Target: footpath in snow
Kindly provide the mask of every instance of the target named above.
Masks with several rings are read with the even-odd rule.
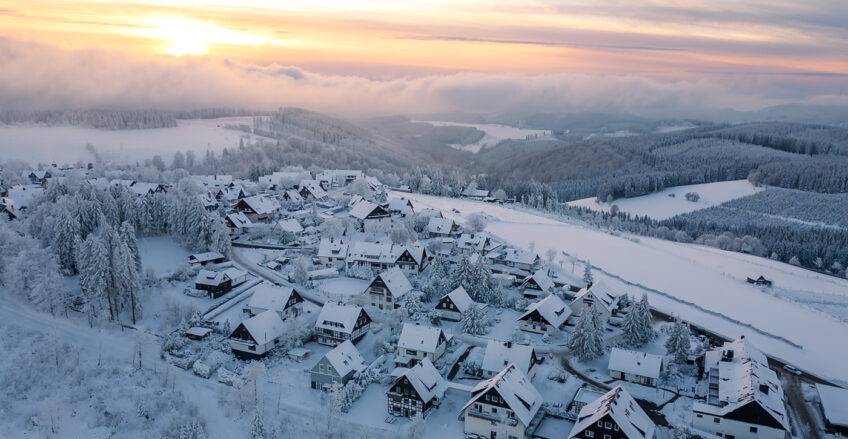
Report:
[[[613,277],[597,272],[624,293],[638,296],[647,291],[653,306],[664,312],[679,315],[685,320],[732,338],[744,335],[766,353],[821,376],[848,382],[848,326],[831,316],[798,303],[779,298],[769,291],[750,286],[744,279],[761,275],[775,282],[775,288],[795,292],[795,299],[802,302],[804,295],[842,297],[848,296],[848,280],[823,275],[767,259],[700,246],[629,235],[616,236],[578,224],[557,221],[540,215],[488,203],[416,194],[401,194],[411,199],[416,206],[441,209],[447,217],[463,223],[470,214],[481,212],[491,218],[487,231],[516,246],[529,250],[532,242],[536,252],[542,253],[551,248],[588,261]],[[619,279],[647,287],[643,290]]]

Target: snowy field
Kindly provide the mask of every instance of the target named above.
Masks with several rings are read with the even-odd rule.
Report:
[[[595,197],[586,198],[569,202],[567,205],[585,207],[597,211],[609,212],[612,205],[617,205],[621,211],[632,215],[645,216],[658,220],[668,219],[674,216],[714,206],[735,199],[754,194],[763,190],[753,185],[746,180],[729,181],[681,186],[667,188],[659,192],[637,197],[616,200],[611,203],[597,203]],[[690,192],[697,192],[700,196],[700,200],[696,202],[688,201],[684,195]]]
[[[252,117],[232,117],[215,119],[179,120],[177,127],[139,130],[101,130],[89,128],[65,126],[50,127],[38,126],[10,126],[0,125],[0,154],[7,159],[15,159],[35,163],[49,158],[58,164],[71,164],[79,160],[90,161],[95,158],[86,148],[87,143],[93,145],[103,160],[119,163],[132,162],[151,158],[155,154],[160,154],[168,163],[176,151],[193,151],[200,159],[208,149],[219,153],[224,147],[237,148],[242,137],[253,141],[255,136],[240,131],[223,128],[224,125],[247,124],[252,126]]]
[[[477,153],[484,147],[490,147],[494,146],[503,140],[512,139],[517,139],[522,140],[531,135],[538,135],[540,139],[553,139],[549,131],[543,130],[517,128],[505,125],[495,124],[472,124],[438,121],[411,121],[418,123],[428,123],[434,126],[458,126],[475,128],[485,133],[484,137],[475,143],[464,145],[457,144],[451,145],[453,148]]]
[[[140,252],[144,269],[152,269],[155,274],[160,277],[171,272],[176,268],[180,266],[188,263],[189,252],[172,238],[167,236],[157,236],[155,237],[145,237],[138,240]]]
[[[488,231],[514,245],[527,249],[532,245],[540,254],[550,247],[583,260],[589,259],[595,268],[595,279],[604,278],[617,290],[637,296],[647,291],[653,306],[663,311],[680,315],[685,320],[732,338],[744,335],[762,350],[811,372],[848,382],[848,341],[848,325],[839,319],[807,305],[804,300],[819,301],[823,296],[839,301],[848,297],[848,280],[827,276],[767,259],[690,244],[684,244],[643,237],[616,236],[576,224],[561,222],[531,213],[488,203],[404,193],[419,207],[439,208],[449,217],[463,224],[471,213],[482,212],[498,220],[489,223]],[[745,283],[745,277],[761,275],[774,281],[775,285],[771,290],[762,290]],[[781,299],[781,291],[793,293],[795,300]]]

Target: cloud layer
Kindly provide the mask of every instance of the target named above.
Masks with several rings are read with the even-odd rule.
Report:
[[[103,50],[65,50],[40,43],[0,38],[0,109],[106,108],[146,108],[187,109],[203,107],[239,107],[255,109],[271,109],[283,106],[295,106],[351,117],[393,114],[415,114],[444,111],[484,112],[519,111],[586,111],[627,112],[662,117],[696,116],[717,109],[730,107],[743,110],[790,101],[818,100],[845,101],[839,97],[831,97],[847,79],[843,77],[724,73],[694,76],[693,80],[662,80],[641,76],[566,74],[525,75],[514,73],[455,73],[402,77],[386,80],[376,80],[363,77],[314,73],[294,66],[249,64],[212,57],[178,57],[128,54]]]

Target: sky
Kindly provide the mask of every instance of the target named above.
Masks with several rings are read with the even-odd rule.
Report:
[[[516,1],[436,0],[403,1],[319,0],[304,2],[260,0],[240,2],[230,0],[112,1],[32,0],[14,2],[0,0],[0,105],[4,108],[124,107],[191,108],[202,106],[232,106],[266,109],[292,105],[341,114],[380,114],[446,111],[481,112],[506,111],[598,111],[673,114],[707,108],[748,110],[788,102],[845,103],[848,83],[848,3],[843,0],[711,0],[609,0]]]

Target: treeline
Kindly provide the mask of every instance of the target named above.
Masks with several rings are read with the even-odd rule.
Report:
[[[843,127],[785,122],[762,123],[748,124],[721,129],[711,134],[714,137],[734,140],[797,154],[816,155],[821,154],[848,155],[848,129]]]
[[[835,193],[848,192],[848,157],[836,156],[818,156],[802,159],[768,163],[762,165],[752,172],[749,179],[752,183],[825,193]]]
[[[825,194],[778,188],[769,188],[761,192],[724,203],[723,207],[746,210],[771,215],[786,217],[817,224],[838,226],[848,228],[848,193],[832,194]]]
[[[165,128],[178,126],[174,112],[155,110],[38,110],[30,111],[8,110],[0,110],[0,123],[7,124],[41,124],[51,126],[67,125],[72,126],[78,126],[109,130],[144,129]]]

